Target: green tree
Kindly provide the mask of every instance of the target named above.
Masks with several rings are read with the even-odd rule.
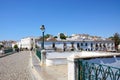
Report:
[[[56,36],[54,36],[54,38],[59,38]]]
[[[2,48],[1,44],[0,46],[0,50]]]
[[[47,34],[43,37],[48,38],[52,35],[48,34]]]
[[[1,49],[5,46],[2,45],[0,45],[0,49]]]
[[[45,36],[44,34],[44,40],[45,40],[51,36],[53,35],[49,34],[46,34]],[[42,40],[43,38],[43,36],[41,36],[40,40]]]
[[[66,35],[65,37],[64,33],[60,33],[60,39],[65,39],[66,41]]]
[[[118,46],[120,43],[120,34],[118,33],[116,33],[112,36],[108,38],[112,40],[113,40],[115,44],[115,49],[118,50]]]
[[[17,49],[18,47],[18,45],[14,45],[14,48]]]

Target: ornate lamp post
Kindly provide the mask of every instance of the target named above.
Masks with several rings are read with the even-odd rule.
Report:
[[[42,32],[43,38],[42,45],[42,49],[44,49],[44,36],[45,28],[43,24],[40,28]]]

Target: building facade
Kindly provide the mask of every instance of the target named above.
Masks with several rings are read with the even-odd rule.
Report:
[[[26,38],[21,39],[19,46],[19,48],[25,48],[31,50],[29,49],[33,48],[34,41],[33,43],[34,40],[32,39],[34,38],[28,37]]]
[[[45,45],[44,43],[45,49],[59,49],[60,51],[60,49],[64,51],[74,50],[78,50],[91,51],[115,51],[115,48],[114,41],[108,40],[101,40],[97,41],[89,40],[86,40],[82,41],[45,41]],[[41,41],[36,44],[41,48],[42,41]]]

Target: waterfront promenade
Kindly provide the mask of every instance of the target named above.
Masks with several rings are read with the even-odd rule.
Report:
[[[0,58],[0,80],[33,80],[33,79],[30,73],[30,64],[29,66],[30,58],[30,52],[28,51],[23,51],[21,52],[15,53],[11,55]]]

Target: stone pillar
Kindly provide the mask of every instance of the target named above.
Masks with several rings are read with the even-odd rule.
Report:
[[[41,66],[46,64],[46,50],[42,49],[44,50],[41,50]]]
[[[79,55],[75,54],[71,55],[71,56],[67,58],[68,62],[68,80],[77,80],[77,69],[78,67],[76,61],[77,63],[77,59],[75,58],[79,58]]]

